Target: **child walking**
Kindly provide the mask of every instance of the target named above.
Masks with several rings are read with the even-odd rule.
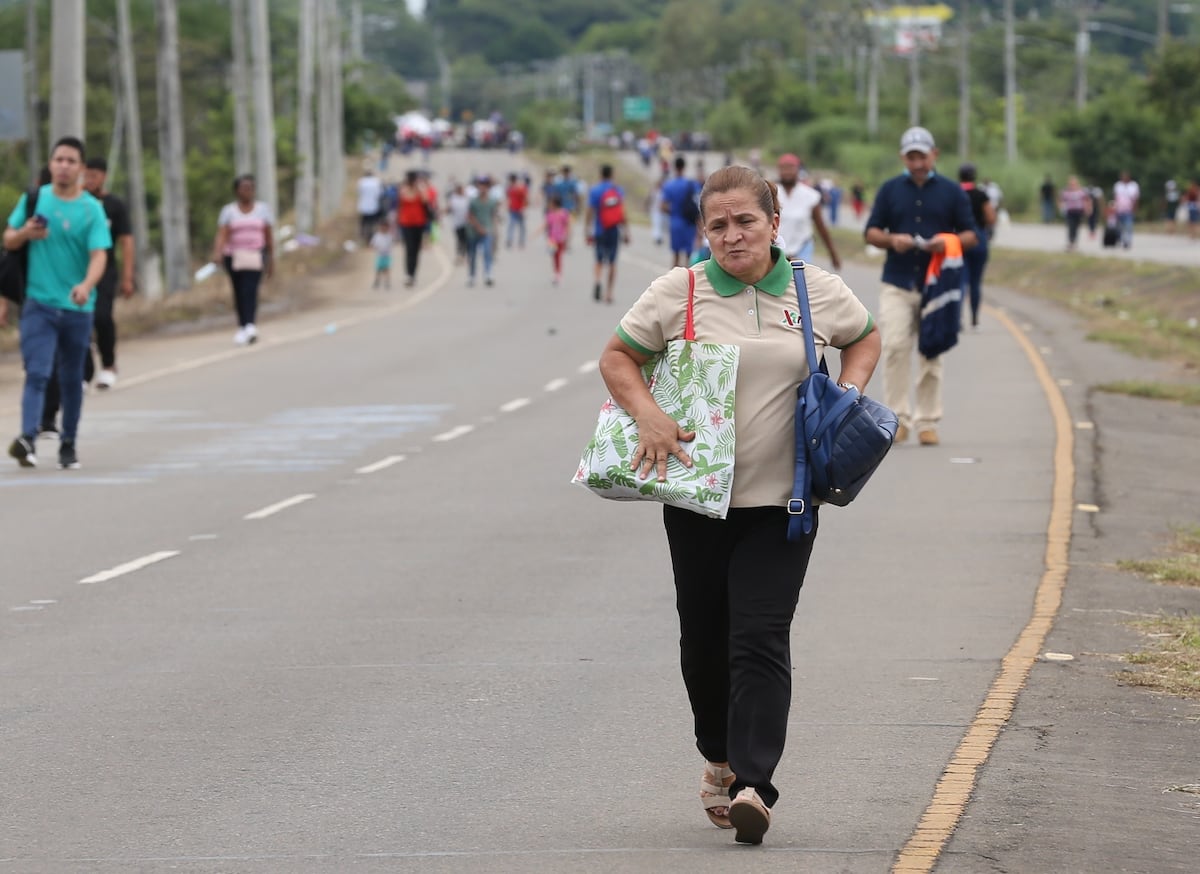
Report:
[[[553,284],[557,286],[561,282],[562,266],[562,258],[570,235],[571,213],[563,207],[561,196],[553,195],[550,199],[550,206],[545,215],[545,224],[542,231],[547,237],[552,258],[553,268]]]
[[[380,220],[375,231],[370,239],[369,245],[376,253],[376,270],[372,289],[381,288],[390,289],[390,276],[391,254],[394,243],[394,238],[388,220],[385,218]]]

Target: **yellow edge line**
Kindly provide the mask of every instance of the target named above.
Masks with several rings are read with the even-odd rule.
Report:
[[[980,769],[986,761],[1000,732],[1011,717],[1019,693],[1024,686],[1060,608],[1068,572],[1075,474],[1073,456],[1075,435],[1065,399],[1044,360],[1027,336],[1006,314],[989,305],[988,312],[1010,332],[1031,363],[1049,405],[1055,428],[1054,473],[1045,556],[1045,570],[1035,594],[1033,614],[1002,662],[1001,667],[984,700],[936,786],[934,794],[911,837],[899,853],[891,870],[896,874],[912,874],[932,871],[962,816],[976,784]]]

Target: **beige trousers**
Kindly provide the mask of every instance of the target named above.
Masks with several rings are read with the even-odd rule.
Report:
[[[880,299],[879,325],[881,330],[885,404],[895,412],[900,424],[918,433],[924,430],[935,429],[942,416],[942,357],[929,360],[917,353],[918,369],[915,390],[915,409],[910,403],[911,365],[918,341],[921,297],[919,291],[909,291],[884,282]]]

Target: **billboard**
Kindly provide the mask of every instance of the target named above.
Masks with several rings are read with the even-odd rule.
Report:
[[[881,46],[890,47],[896,55],[909,55],[915,51],[936,49],[940,39],[943,23],[953,17],[953,9],[944,4],[925,5],[899,5],[880,11],[868,11],[863,15],[869,25],[876,30]]]

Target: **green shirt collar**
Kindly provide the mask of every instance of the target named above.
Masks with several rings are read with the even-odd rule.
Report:
[[[757,289],[776,297],[781,297],[790,289],[793,279],[791,266],[778,247],[772,245],[771,254],[774,265],[770,272],[755,285]],[[744,291],[747,284],[725,272],[714,259],[710,258],[705,264],[705,273],[709,282],[721,297],[730,297]]]

